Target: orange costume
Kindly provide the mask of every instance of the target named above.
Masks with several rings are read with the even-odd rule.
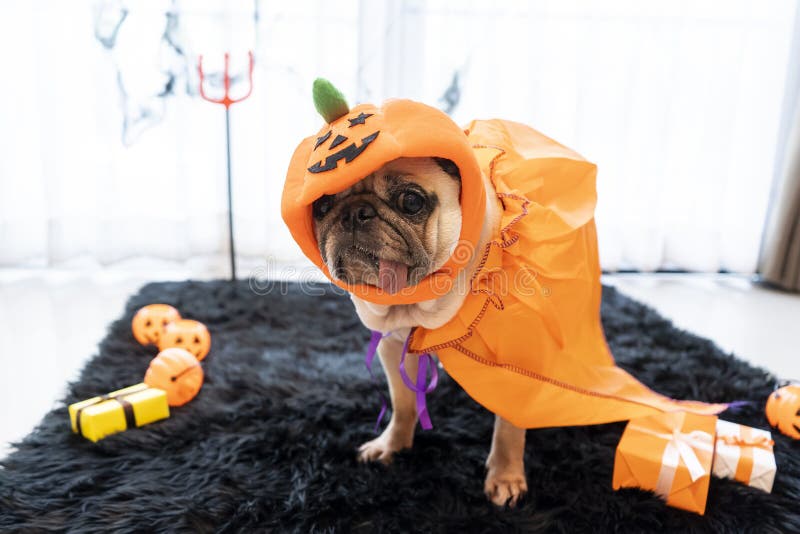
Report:
[[[438,297],[453,287],[457,274],[468,265],[472,250],[481,258],[471,278],[466,299],[456,315],[442,327],[431,330],[419,327],[412,331],[410,342],[411,353],[436,353],[445,370],[480,404],[521,428],[596,424],[679,410],[703,414],[721,413],[728,405],[673,400],[652,391],[614,364],[600,322],[601,283],[594,215],[596,167],[571,150],[522,124],[500,120],[473,121],[464,131],[439,110],[408,100],[389,100],[380,107],[363,105],[335,114],[317,135],[301,141],[291,160],[282,200],[282,216],[302,250],[333,282],[365,300],[382,304],[407,304]],[[390,295],[373,286],[350,286],[333,279],[321,259],[313,231],[311,205],[319,197],[344,190],[397,157],[434,157],[450,158],[461,170],[462,225],[460,243],[445,266],[417,284]],[[503,206],[502,219],[488,246],[476,251],[485,211],[485,192],[481,175],[489,177]]]

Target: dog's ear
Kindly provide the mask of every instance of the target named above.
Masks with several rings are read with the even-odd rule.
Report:
[[[452,177],[460,181],[461,179],[460,171],[457,165],[452,161],[448,159],[444,158],[437,157],[433,157],[433,160],[441,167],[444,172],[448,174]]]

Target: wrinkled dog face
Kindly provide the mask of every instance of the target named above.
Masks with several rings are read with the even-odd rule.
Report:
[[[450,256],[457,243],[461,226],[460,193],[460,177],[458,169],[451,161],[439,158],[398,158],[344,191],[318,199],[313,205],[315,233],[323,261],[335,278],[349,284],[371,284],[393,294],[416,283],[442,266]]]

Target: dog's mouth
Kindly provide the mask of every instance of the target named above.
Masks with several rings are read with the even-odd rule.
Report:
[[[395,294],[410,286],[416,272],[415,267],[404,262],[380,256],[373,251],[360,245],[352,245],[339,254],[333,274],[335,277],[348,283],[363,283],[373,285],[390,294]]]
[[[383,259],[379,259],[378,274],[378,287],[390,294],[395,294],[408,286],[408,274],[409,270],[408,266],[400,262]]]

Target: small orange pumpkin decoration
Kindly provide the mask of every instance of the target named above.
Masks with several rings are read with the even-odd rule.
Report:
[[[800,440],[800,384],[790,384],[775,390],[768,398],[765,409],[767,418],[770,425],[789,437]]]
[[[162,350],[173,347],[179,347],[184,349],[191,353],[199,360],[203,360],[210,350],[211,340],[210,334],[205,325],[195,320],[182,319],[168,324],[158,343],[159,349]]]
[[[151,362],[145,374],[144,381],[148,386],[164,390],[167,395],[168,404],[173,407],[182,406],[194,398],[202,386],[204,378],[204,373],[197,359],[189,352],[181,348],[167,348],[159,353]]]
[[[158,345],[161,335],[168,324],[181,319],[181,317],[177,309],[167,304],[150,304],[139,309],[132,319],[132,329],[134,336],[139,343],[143,345],[154,344]]]

